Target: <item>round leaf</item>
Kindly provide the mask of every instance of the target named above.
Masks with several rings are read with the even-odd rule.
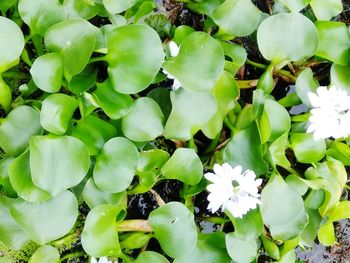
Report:
[[[30,70],[34,83],[38,86],[38,88],[44,91],[52,93],[60,91],[61,86],[61,82],[63,74],[63,62],[61,56],[57,53],[51,53],[40,56],[36,59],[33,64]]]
[[[117,229],[116,216],[120,213],[120,209],[116,206],[107,204],[103,204],[92,209],[87,216],[81,238],[82,245],[85,251],[90,255],[94,257],[99,257],[112,255],[116,254],[120,252],[120,248],[118,234]]]
[[[124,11],[133,5],[138,1],[136,0],[125,0],[121,1],[107,0],[103,0],[104,7],[105,7],[107,11],[113,14],[120,13]]]
[[[8,155],[13,156],[17,156],[23,152],[27,148],[30,137],[41,133],[42,129],[40,125],[40,113],[31,107],[22,105],[17,107],[11,111],[8,115],[6,119],[0,121],[0,146]]]
[[[170,202],[158,208],[150,213],[149,218],[149,222],[160,245],[168,256],[175,258],[187,255],[192,252],[196,245],[197,241],[197,230],[194,221],[194,216],[182,203],[176,202]]]
[[[295,12],[299,12],[301,10],[306,6],[309,4],[310,0],[280,0],[280,2],[284,4],[290,10]]]
[[[94,168],[93,175],[94,180],[97,186],[102,190],[109,193],[115,193],[120,192],[126,190],[131,183],[135,173],[137,165],[138,157],[138,152],[136,146],[131,142],[127,139],[122,137],[116,137],[109,140],[104,146],[100,154],[96,159],[96,163]]]
[[[0,45],[0,73],[4,72],[18,62],[18,58],[19,58],[21,54],[25,44],[23,35],[21,30],[16,23],[6,17],[0,16],[0,40],[1,38]]]
[[[108,51],[107,60],[109,64],[108,71],[114,87],[118,92],[130,94],[139,92],[145,89],[149,86],[161,67],[164,57],[164,53],[161,41],[158,35],[151,27],[145,25],[136,24],[119,27],[107,33],[107,45]]]
[[[29,261],[29,263],[57,263],[61,262],[60,259],[60,255],[57,249],[58,248],[53,247],[49,245],[45,245],[45,246],[40,247],[32,256]]]
[[[268,60],[273,60],[277,62],[286,60],[293,61],[297,61],[308,58],[314,55],[316,51],[318,42],[317,30],[313,23],[303,15],[299,13],[279,13],[281,14],[274,15],[264,20],[259,26],[257,34],[257,38],[259,49],[263,56]]]
[[[313,136],[313,134],[297,133],[292,133],[290,137],[291,145],[296,157],[299,162],[304,163],[314,163],[322,159],[324,156],[326,152],[326,145],[325,140],[315,140]]]
[[[31,239],[37,243],[42,245],[46,243],[62,237],[68,233],[75,224],[78,214],[78,204],[75,196],[69,191],[65,191],[47,201],[39,203],[31,203],[24,201],[20,201],[12,206],[11,213],[14,218]]]
[[[181,43],[179,54],[175,57],[168,60],[163,63],[163,68],[177,79],[182,85],[182,87],[190,91],[206,91],[211,89],[216,83],[223,71],[224,67],[224,55],[221,47],[216,40],[206,33],[200,32],[195,32],[186,37]]]
[[[203,172],[203,167],[201,161],[198,156],[193,149],[182,148],[178,148],[171,157],[165,164],[162,168],[161,172],[164,177],[168,179],[176,179],[181,181],[186,184],[193,185],[199,183],[202,178]]]
[[[169,263],[169,261],[163,256],[155,252],[151,251],[145,251],[141,253],[140,253],[136,260],[135,259],[135,263],[155,263],[153,262],[162,263]]]
[[[90,160],[89,154],[84,144],[79,140],[73,137],[67,136],[33,136],[30,141],[30,167],[33,183],[40,188],[45,190],[54,196],[63,191],[80,183],[87,173],[89,168]]]
[[[130,109],[127,115],[123,117],[122,124],[122,130],[124,135],[131,140],[139,142],[155,140],[154,139],[163,133],[164,128],[163,126],[164,116],[161,110],[156,102],[150,98],[146,97],[141,97],[135,101],[133,105]]]
[[[256,239],[247,240],[243,240],[237,237],[235,233],[234,232],[232,233],[226,234],[226,242],[227,250],[229,254],[234,261],[238,263],[244,263],[251,262],[255,259],[257,254],[258,246]]]
[[[343,2],[340,0],[310,0],[310,5],[315,15],[318,20],[329,20],[341,13],[343,10]]]

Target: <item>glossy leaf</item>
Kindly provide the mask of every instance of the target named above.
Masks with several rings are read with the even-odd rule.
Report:
[[[319,43],[316,54],[318,56],[324,58],[341,65],[347,65],[349,61],[350,57],[350,35],[347,27],[344,23],[340,22],[328,21],[317,21],[316,25],[318,32],[319,39]]]
[[[282,13],[280,14],[274,15],[264,20],[259,26],[257,34],[257,38],[259,49],[263,56],[268,60],[274,60],[275,62],[279,62],[287,60],[290,61],[297,61],[311,57],[315,54],[317,47],[318,40],[316,27],[314,25],[310,20],[300,13]]]
[[[332,246],[336,242],[335,231],[333,224],[330,222],[327,223],[321,226],[318,232],[318,239],[322,245],[327,246]]]
[[[203,167],[201,161],[198,156],[193,149],[182,148],[178,148],[171,157],[165,164],[162,168],[161,172],[164,177],[168,179],[176,179],[181,181],[186,184],[193,185],[198,184],[202,178],[203,172]]]
[[[63,57],[64,75],[69,82],[73,76],[82,72],[85,67],[86,66],[94,48],[95,43],[98,32],[98,29],[87,21],[82,19],[68,19],[54,25],[47,30],[45,34],[45,45],[49,51],[58,52]]]
[[[124,135],[131,140],[139,142],[146,141],[150,141],[154,139],[162,134],[164,130],[163,124],[164,120],[164,116],[160,108],[156,102],[150,98],[146,97],[138,98],[131,107],[127,115],[123,117],[122,122],[122,130]]]
[[[168,256],[175,258],[187,255],[194,250],[197,242],[197,233],[196,226],[194,222],[194,216],[182,203],[176,202],[170,202],[152,211],[149,216],[149,222],[160,245]]]
[[[272,237],[279,240],[288,240],[297,237],[303,230],[308,222],[308,216],[305,210],[303,200],[299,194],[284,181],[280,175],[275,175],[273,179],[266,185],[261,194],[261,211],[264,223],[269,227]]]
[[[34,62],[30,70],[33,80],[38,87],[39,88],[44,91],[52,93],[60,91],[61,85],[61,81],[63,74],[63,62],[61,56],[57,53],[48,53],[37,58]]]
[[[213,88],[223,71],[224,67],[224,54],[218,42],[206,33],[200,32],[196,32],[191,34],[182,41],[180,47],[179,54],[163,63],[163,68],[177,79],[181,84],[183,88],[189,91],[207,91]],[[202,65],[199,68],[198,65]]]
[[[155,263],[153,262],[162,263],[169,263],[169,262],[165,257],[160,254],[157,253],[153,251],[145,251],[141,253],[140,253],[136,260],[135,259],[135,263]]]
[[[314,79],[312,70],[309,68],[307,68],[301,72],[296,81],[295,86],[296,91],[298,96],[302,101],[304,104],[310,108],[312,107],[308,97],[308,92],[313,92],[314,94],[316,90],[319,86],[318,82]]]
[[[80,183],[85,176],[89,168],[90,160],[87,149],[81,141],[73,137],[67,136],[52,136],[33,136],[30,140],[30,167],[32,179],[34,184],[54,196],[63,191]]]
[[[138,25],[128,25],[119,27],[107,33],[107,47],[108,51],[107,60],[109,64],[108,70],[111,80],[116,91],[129,94],[136,93],[145,89],[149,86],[161,67],[164,57],[164,53],[161,41],[156,32],[151,28],[145,25]]]
[[[124,11],[133,5],[138,1],[136,0],[127,0],[121,1],[107,0],[103,0],[104,7],[105,7],[107,11],[113,14],[118,13],[120,13]]]
[[[261,11],[253,4],[251,0],[227,0],[216,8],[211,16],[214,21],[219,27],[223,33],[230,34],[234,36],[241,37],[249,35],[254,32],[257,28],[259,24],[261,17]],[[240,18],[244,17],[244,19]]]
[[[33,136],[41,133],[42,129],[40,125],[40,116],[39,112],[32,108],[28,106],[22,105],[24,106],[19,106],[12,110],[5,119],[1,120],[0,125],[0,146],[8,155],[13,156],[19,156],[28,146],[28,142],[32,135]]]
[[[57,249],[57,248],[54,247],[49,245],[46,245],[41,247],[37,250],[35,252],[32,256],[29,261],[29,263],[59,263],[60,261],[60,255]]]
[[[69,89],[75,94],[79,95],[88,90],[94,86],[96,82],[97,72],[97,68],[96,68],[90,64],[85,67],[83,71],[76,75],[72,78],[69,84]]]
[[[263,230],[263,222],[262,217],[260,211],[260,209],[253,209],[255,210],[251,210],[241,218],[231,218],[232,221],[235,229],[235,236],[240,239],[243,240],[250,240],[257,239],[261,234]]]
[[[334,17],[341,13],[343,10],[343,4],[341,0],[310,0],[310,5],[315,15],[318,20],[330,20]]]
[[[67,95],[59,93],[60,94],[53,94],[49,96],[42,102],[42,106],[40,116],[40,122],[42,127],[48,131],[57,135],[61,135],[65,134],[67,130],[74,112],[77,107],[78,107],[79,103],[76,99]]]
[[[252,262],[256,257],[256,255],[258,247],[257,241],[255,239],[247,240],[243,240],[237,237],[235,233],[233,232],[231,233],[226,234],[226,242],[227,250],[230,256],[235,262],[240,263]]]
[[[103,204],[92,209],[87,216],[81,238],[82,245],[85,251],[90,255],[95,257],[99,257],[113,255],[119,253],[120,249],[118,233],[116,227],[116,218],[121,210],[116,206],[107,204]]]
[[[180,140],[188,140],[199,130],[205,126],[208,122],[214,115],[218,107],[216,102],[214,98],[210,93],[198,92],[190,92],[184,89],[179,89],[170,94],[172,106],[172,110],[165,126],[164,136],[169,139]]]
[[[0,16],[0,40],[1,38],[0,47],[0,74],[13,66],[18,63],[18,59],[20,56],[25,45],[23,33],[16,23],[6,17]]]
[[[115,137],[106,142],[101,152],[97,157],[95,167],[93,173],[93,177],[96,184],[100,189],[106,192],[111,193],[115,193],[120,192],[126,190],[131,183],[135,173],[137,165],[138,157],[138,152],[136,147],[133,143],[126,139],[122,137]]]
[[[44,202],[36,203],[31,203],[24,201],[20,201],[12,206],[11,213],[14,218],[31,239],[37,243],[42,245],[46,243],[62,237],[68,233],[74,225],[78,215],[78,205],[75,195],[68,191],[64,191],[51,199]]]
[[[292,133],[290,137],[291,145],[291,146],[298,161],[302,163],[314,163],[322,159],[324,156],[326,152],[326,144],[324,140],[318,140],[316,141],[313,136],[313,134],[303,133]]]

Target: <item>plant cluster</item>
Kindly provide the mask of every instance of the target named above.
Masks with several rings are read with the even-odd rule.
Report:
[[[239,0],[7,0],[0,2],[0,190],[0,262],[24,262],[39,263],[70,262],[201,263],[258,262],[261,255],[273,262],[296,262],[295,248],[313,247],[315,240],[326,246],[336,243],[334,222],[350,217],[350,202],[346,200],[347,167],[350,163],[350,34],[346,24],[335,19],[344,9],[341,0],[287,0],[265,1]],[[131,199],[149,194],[155,202],[144,218],[132,217]],[[161,187],[174,182],[172,197],[160,193]],[[213,224],[213,231],[203,231],[203,224]],[[186,14],[191,14],[197,23],[186,22]]]

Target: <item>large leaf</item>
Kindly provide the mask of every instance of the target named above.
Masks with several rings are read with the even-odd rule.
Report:
[[[11,209],[11,213],[14,218],[31,239],[37,243],[42,245],[46,243],[62,237],[68,233],[75,224],[78,214],[78,203],[75,196],[69,191],[65,191],[47,201],[39,203],[31,203],[24,201],[20,201],[14,204]]]
[[[34,184],[54,196],[63,191],[80,183],[85,176],[89,168],[90,160],[88,151],[84,144],[79,140],[73,137],[67,136],[55,136],[50,135],[46,136],[35,136],[30,139],[30,167],[32,179]]]
[[[266,59],[280,62],[285,60],[292,61],[297,61],[308,58],[314,55],[317,49],[318,39],[316,27],[311,21],[302,14],[292,12],[294,13],[281,13],[270,17],[264,20],[259,26],[257,34],[257,38],[259,49],[262,54]]]
[[[202,178],[203,172],[203,167],[201,161],[198,156],[193,149],[182,148],[178,148],[171,157],[165,164],[162,168],[161,172],[163,176],[169,179],[176,179],[181,181],[186,184],[193,185],[198,184]]]
[[[192,252],[196,245],[197,241],[197,230],[194,221],[194,216],[182,203],[176,202],[170,202],[158,208],[150,213],[149,218],[149,222],[160,245],[167,255],[174,258],[185,256]]]
[[[92,209],[87,216],[81,238],[82,245],[85,251],[90,255],[95,257],[99,257],[113,255],[119,253],[120,251],[119,239],[117,229],[116,218],[121,211],[117,206],[107,204],[103,204]]]
[[[15,191],[17,192],[18,196],[29,202],[38,202],[45,201],[51,198],[51,195],[47,192],[39,188],[33,184],[30,171],[30,158],[29,151],[27,151],[21,155],[14,160],[9,167],[9,175],[11,184]]]
[[[215,9],[212,16],[211,16],[214,21],[220,28],[223,33],[230,34],[234,36],[241,37],[249,35],[254,32],[257,28],[259,24],[261,17],[261,11],[253,4],[251,0],[227,0]],[[244,17],[244,19],[241,18]]]
[[[107,45],[108,51],[107,60],[109,64],[108,71],[114,87],[118,92],[130,94],[139,92],[145,89],[149,86],[161,67],[164,57],[164,53],[161,41],[158,35],[151,27],[144,25],[128,25],[117,28],[107,33]]]
[[[182,41],[178,55],[168,60],[163,63],[163,68],[177,79],[181,84],[183,88],[192,91],[206,91],[211,89],[219,78],[223,71],[224,67],[224,55],[219,43],[208,34],[201,32],[196,32],[191,34]]]
[[[264,223],[269,227],[272,237],[278,240],[288,240],[297,237],[304,229],[308,222],[308,216],[304,206],[303,200],[301,196],[283,180],[281,176],[276,174],[270,182],[266,185],[261,194],[261,210]]]
[[[154,139],[162,134],[164,130],[163,124],[164,120],[164,116],[160,108],[156,102],[152,99],[147,97],[141,97],[134,102],[127,115],[123,117],[122,124],[122,130],[124,135],[131,140],[139,142],[148,141],[154,140]]]
[[[224,161],[227,162],[233,166],[240,165],[243,167],[243,171],[249,169],[254,171],[258,176],[266,172],[267,170],[267,163],[263,159],[261,142],[259,133],[255,122],[243,130],[238,131],[234,133],[230,141],[227,145],[224,151]]]
[[[0,45],[0,73],[5,71],[9,68],[18,63],[18,59],[20,56],[24,47],[25,42],[24,41],[24,37],[21,30],[16,23],[9,19],[5,17],[0,16],[0,40],[1,38]]]
[[[165,127],[164,136],[169,139],[180,140],[188,140],[199,130],[204,127],[207,122],[213,117],[218,107],[216,102],[214,98],[210,93],[200,92],[190,92],[184,89],[179,89],[170,94],[171,98],[172,106],[172,110],[168,119]]]
[[[28,142],[31,136],[39,134],[43,131],[40,125],[40,115],[38,111],[28,106],[24,106],[19,106],[14,109],[8,114],[7,118],[0,121],[0,146],[8,155],[13,156],[17,156],[23,152],[28,146]]]
[[[57,249],[58,248],[53,247],[49,245],[46,245],[41,247],[37,250],[35,252],[32,256],[29,261],[29,263],[57,263],[61,262],[60,259],[60,255]]]
[[[334,17],[341,13],[343,10],[343,4],[341,0],[310,0],[310,4],[315,15],[318,20],[330,20]]]
[[[45,129],[50,132],[58,135],[62,135],[66,133],[72,117],[75,110],[79,105],[79,101],[72,97],[64,94],[58,93],[60,94],[53,94],[49,96],[42,102],[42,106],[40,116],[40,120],[41,126]]]
[[[137,165],[138,157],[138,152],[136,146],[131,142],[127,139],[122,137],[115,137],[106,142],[101,152],[96,159],[96,164],[94,168],[93,175],[94,180],[97,186],[102,190],[109,193],[115,193],[120,192],[126,190],[131,183],[135,173]]]
[[[95,43],[98,32],[98,29],[87,21],[83,19],[68,19],[54,25],[47,30],[45,34],[45,43],[47,50],[60,53],[63,59],[64,71],[64,75],[69,82],[73,76],[81,72],[86,66],[94,48]]]

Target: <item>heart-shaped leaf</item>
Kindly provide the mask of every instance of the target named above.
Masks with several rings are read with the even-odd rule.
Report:
[[[131,183],[135,173],[137,165],[138,157],[138,152],[136,146],[131,142],[127,139],[122,137],[115,137],[106,142],[100,154],[96,157],[96,162],[93,173],[93,177],[96,184],[100,189],[106,192],[111,193],[115,193],[120,192],[126,190]]]
[[[69,191],[64,191],[58,195],[44,202],[36,203],[32,203],[24,201],[20,201],[14,204],[11,208],[11,214],[17,222],[33,241],[41,245],[59,238],[67,234],[75,224],[78,214],[78,203],[75,196]]]
[[[33,136],[30,140],[30,167],[32,179],[34,184],[54,196],[63,191],[80,183],[87,173],[89,168],[90,160],[88,151],[84,144],[79,140],[73,137],[67,136],[55,136],[50,135],[46,136]]]

